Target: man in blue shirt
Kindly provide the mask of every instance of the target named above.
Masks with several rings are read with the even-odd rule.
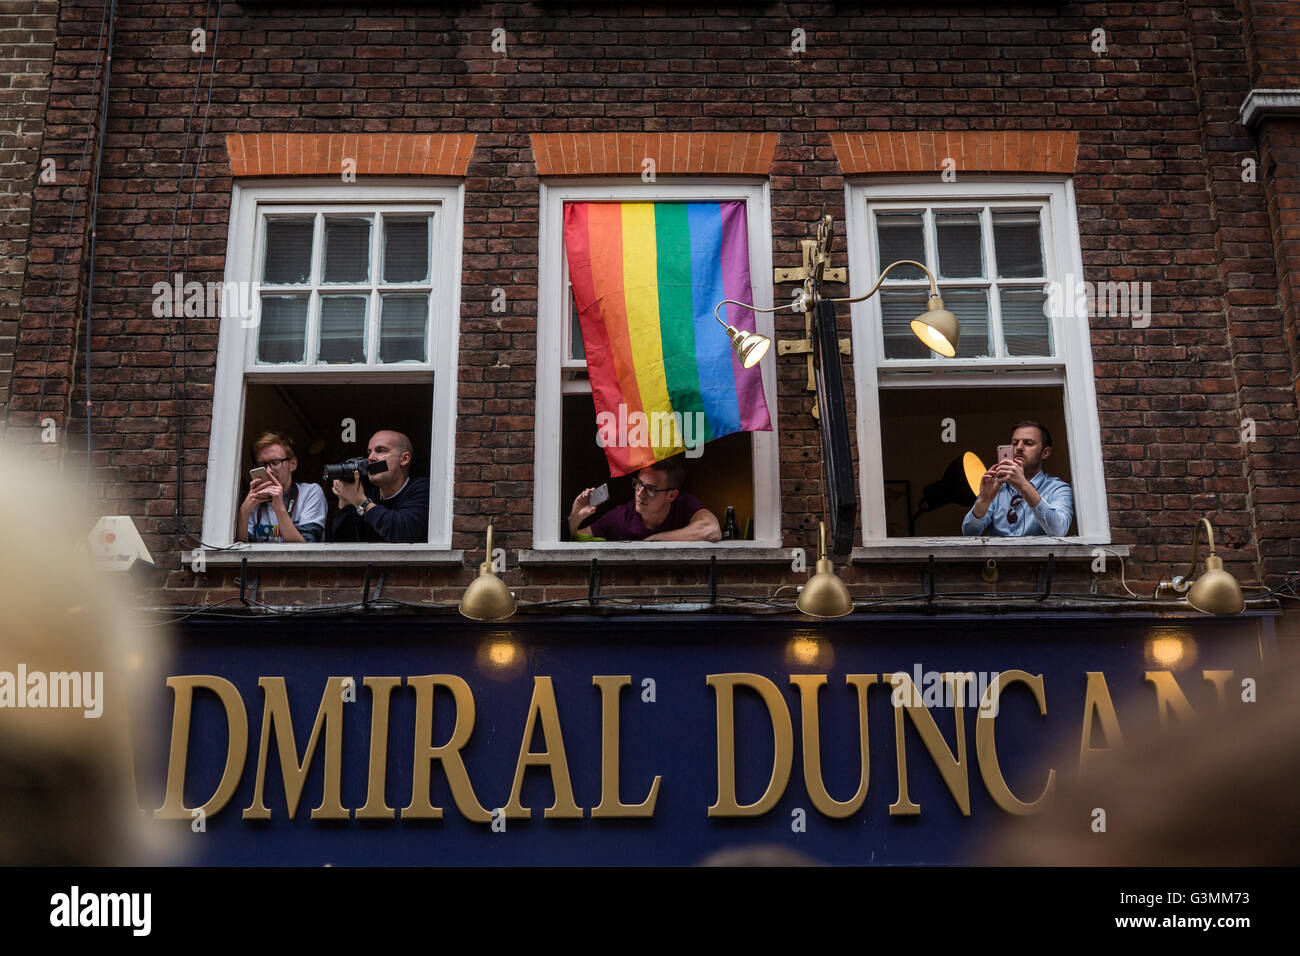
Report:
[[[977,500],[963,519],[962,532],[968,536],[1066,536],[1073,520],[1073,494],[1069,483],[1043,472],[1042,464],[1051,454],[1052,438],[1047,428],[1035,421],[1021,420],[1013,426],[1012,442],[1015,459],[998,462],[983,475]]]

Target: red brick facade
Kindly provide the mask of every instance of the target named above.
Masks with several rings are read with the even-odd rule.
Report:
[[[218,331],[217,320],[151,318],[150,288],[173,272],[211,282],[222,279],[234,177],[328,173],[355,142],[358,174],[463,176],[465,200],[453,547],[478,550],[490,515],[507,549],[531,548],[539,184],[543,176],[640,176],[647,156],[661,175],[764,175],[770,185],[775,266],[793,268],[821,206],[844,223],[845,177],[936,170],[949,155],[963,174],[1072,174],[1087,279],[1152,282],[1152,325],[1141,330],[1120,319],[1095,319],[1091,335],[1112,541],[1133,548],[1128,580],[1151,583],[1187,569],[1194,518],[1211,515],[1224,561],[1244,582],[1275,584],[1300,561],[1300,424],[1296,421],[1300,311],[1300,126],[1274,120],[1257,139],[1236,113],[1253,86],[1297,87],[1294,4],[1247,0],[1248,18],[1229,0],[1179,2],[937,8],[904,16],[798,4],[740,15],[666,8],[640,15],[569,14],[547,4],[394,14],[227,3],[223,22],[204,24],[204,3],[119,3],[100,191],[93,315],[85,354],[87,185],[97,157],[99,7],[62,4],[40,155],[58,158],[60,182],[36,187],[8,429],[16,435],[48,415],[71,433],[62,446],[67,469],[84,468],[88,416],[102,514],[131,514],[168,575],[158,601],[197,605],[233,594],[234,571],[191,572],[182,562],[194,542],[178,534],[171,501],[184,411],[184,513],[190,535],[201,524]],[[799,358],[777,359],[783,544],[812,549],[821,505],[821,448]],[[261,570],[262,601],[287,604],[337,600],[360,587],[360,568]],[[472,570],[399,568],[390,572],[385,594],[411,600],[455,600]],[[585,594],[585,570],[512,564],[507,579],[526,601]],[[780,565],[725,565],[720,572],[728,592],[760,595],[805,578]],[[701,583],[704,570],[611,569],[605,583],[647,593]],[[912,568],[868,563],[841,572],[861,590],[916,589]],[[199,27],[217,58],[208,108],[210,57],[191,51],[189,32]],[[778,337],[801,338],[803,318],[777,314]],[[493,288],[515,289],[504,315],[490,310]],[[972,574],[980,561],[944,566],[950,582]],[[1076,590],[1090,579],[1086,563],[1072,570]],[[1255,421],[1256,441],[1241,442],[1244,418]],[[1246,158],[1258,160],[1258,178],[1242,178]],[[847,265],[841,240],[832,265]]]
[[[831,136],[841,168],[846,175],[929,172],[942,172],[946,161],[955,169],[968,173],[1034,173],[1070,175],[1074,172],[1078,146],[1078,134],[1069,132],[990,132],[948,133],[942,132],[836,133]]]
[[[0,332],[0,434],[7,416],[11,376],[20,315],[24,267],[27,257],[27,243],[31,222],[32,188],[42,171],[40,147],[45,119],[58,6],[56,0],[36,0],[32,2],[7,4],[0,28],[0,108],[0,208],[3,212],[0,228]],[[66,170],[54,169],[53,175],[67,175]],[[48,177],[52,167],[43,165]]]
[[[232,176],[243,177],[340,175],[341,170],[348,169],[357,175],[424,176],[464,176],[474,145],[474,135],[400,134],[230,134],[225,138]]]

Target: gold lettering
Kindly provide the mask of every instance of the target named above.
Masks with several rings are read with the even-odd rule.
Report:
[[[1203,678],[1207,681],[1211,682],[1215,689],[1218,704],[1221,706],[1225,703],[1226,687],[1227,681],[1233,677],[1235,671],[1229,670],[1203,670]]]
[[[509,801],[504,809],[507,817],[530,818],[531,810],[521,805],[521,789],[526,768],[530,766],[545,766],[550,774],[555,794],[555,803],[544,811],[544,818],[570,819],[582,817],[583,811],[575,802],[570,779],[552,681],[549,676],[535,676],[533,693]],[[530,750],[537,719],[540,715],[546,750],[539,753]]]
[[[964,673],[946,673],[941,676],[945,684],[952,684],[954,706],[957,754],[954,758],[933,717],[923,703],[909,676],[904,672],[884,676],[883,681],[896,685],[891,698],[894,708],[896,749],[899,786],[898,799],[889,808],[890,815],[919,815],[922,809],[908,796],[904,722],[904,713],[911,717],[916,730],[964,816],[970,816],[970,802],[963,714],[963,684],[971,676]]]
[[[184,806],[184,785],[186,773],[193,693],[197,687],[213,691],[220,700],[227,719],[228,749],[221,779],[213,796],[199,809],[207,816],[212,816],[221,810],[232,797],[242,777],[248,744],[248,727],[247,714],[237,689],[229,680],[211,675],[169,677],[166,682],[175,694],[173,722],[164,805],[152,814],[158,819],[191,819],[194,810]]]
[[[1024,815],[1036,812],[1054,789],[1056,770],[1049,769],[1046,783],[1038,798],[1028,803],[1020,801],[1010,790],[1000,769],[995,742],[995,721],[1000,709],[1000,698],[1004,687],[1017,682],[1027,685],[1033,693],[1040,710],[1040,716],[1046,715],[1043,675],[1030,676],[1026,671],[1012,669],[999,674],[985,691],[976,720],[976,746],[978,763],[986,789],[1000,808],[1015,815]]]
[[[301,764],[298,763],[295,739],[284,677],[260,677],[258,682],[264,693],[264,707],[253,801],[243,812],[243,819],[269,820],[272,812],[264,804],[264,787],[270,735],[274,726],[289,818],[294,818],[310,765],[323,729],[325,738],[325,762],[322,801],[311,813],[311,819],[349,819],[349,811],[341,805],[341,755],[344,676],[328,678]]]
[[[1179,686],[1171,671],[1145,671],[1145,680],[1153,685],[1156,692],[1158,714],[1162,729],[1167,728],[1169,715],[1171,709],[1181,721],[1194,719],[1195,715],[1189,702]]]
[[[601,770],[602,780],[601,803],[592,810],[592,817],[627,818],[652,817],[662,777],[655,775],[649,795],[641,804],[627,805],[622,803],[619,792],[620,728],[619,706],[622,689],[632,684],[630,675],[620,676],[593,676],[593,684],[599,688],[602,700],[602,747]]]
[[[467,743],[474,727],[476,712],[472,691],[464,678],[451,674],[407,677],[407,684],[416,689],[416,710],[411,802],[402,812],[402,819],[442,819],[442,808],[432,806],[430,799],[431,766],[434,759],[441,762],[457,807],[466,819],[479,823],[491,822],[492,814],[480,804],[475,794],[460,751]],[[456,708],[456,721],[448,741],[440,747],[432,747],[434,691],[436,686],[443,686],[452,692]]]
[[[772,809],[785,791],[792,767],[794,750],[792,725],[788,709],[778,687],[768,679],[756,674],[734,673],[707,676],[706,684],[713,687],[716,695],[717,723],[718,798],[714,805],[708,809],[710,817],[759,816]],[[757,802],[747,805],[739,805],[736,792],[735,755],[734,692],[737,686],[747,687],[758,693],[766,706],[773,727],[774,743],[773,770],[767,789]]]
[[[790,683],[799,688],[801,699],[802,738],[804,778],[808,793],[815,808],[828,817],[839,819],[845,818],[860,810],[868,792],[869,774],[867,688],[876,683],[877,675],[846,674],[846,684],[856,687],[858,702],[861,772],[859,788],[852,798],[843,802],[833,799],[826,789],[821,771],[818,699],[820,688],[828,682],[825,675],[790,675]]]
[[[1104,753],[1112,747],[1122,746],[1123,740],[1115,710],[1103,672],[1087,672],[1082,735],[1080,751],[1079,772],[1080,778],[1086,774],[1088,767],[1097,755]],[[1094,711],[1101,724],[1101,729],[1107,746],[1100,748],[1091,748],[1091,735]]]
[[[358,809],[355,815],[357,819],[393,819],[396,815],[395,810],[387,805],[385,793],[390,700],[393,690],[401,684],[401,677],[365,677],[362,682],[371,692],[372,705],[367,799],[365,805]]]

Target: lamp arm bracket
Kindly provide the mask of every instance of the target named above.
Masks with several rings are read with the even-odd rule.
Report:
[[[926,276],[930,283],[930,297],[938,296],[937,284],[933,274],[924,264],[911,260],[900,260],[890,264],[885,268],[869,291],[859,296],[848,298],[841,298],[830,300],[839,303],[856,303],[869,298],[878,291],[890,271],[899,266],[910,265],[920,269]]]
[[[1208,518],[1202,517],[1197,522],[1194,534],[1192,562],[1188,573],[1183,577],[1189,582],[1196,572],[1202,526],[1205,528],[1210,555],[1216,555],[1213,536],[1213,530]]]
[[[774,269],[774,283],[779,284],[790,282],[802,282],[811,276],[811,270],[801,267],[796,269],[780,268]],[[848,282],[846,267],[838,268],[824,268],[821,281],[843,284]]]
[[[814,348],[810,339],[789,339],[777,341],[778,355],[805,354],[811,354]],[[851,355],[851,340],[847,338],[839,338],[839,352],[843,355]]]

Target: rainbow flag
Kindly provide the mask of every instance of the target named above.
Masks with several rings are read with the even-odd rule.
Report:
[[[745,203],[739,201],[718,203],[565,203],[564,236],[572,291],[581,326],[596,414],[598,442],[604,446],[613,477],[634,472],[654,462],[735,432],[772,430],[758,367],[746,370],[738,362],[722,327],[714,320],[714,308],[723,298],[752,303]],[[756,330],[753,310],[726,304],[719,313],[725,322],[745,330]]]

